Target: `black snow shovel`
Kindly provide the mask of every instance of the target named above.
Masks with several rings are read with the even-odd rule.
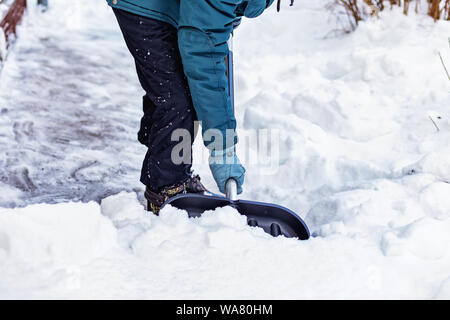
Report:
[[[297,238],[301,240],[307,240],[310,236],[308,228],[304,221],[295,213],[288,209],[278,205],[237,199],[237,182],[233,179],[229,179],[226,185],[226,197],[213,194],[209,195],[193,194],[181,194],[170,199],[162,206],[169,205],[179,209],[186,210],[190,218],[200,217],[204,212],[227,206],[233,207],[242,215],[246,216],[248,225],[261,228],[267,233],[275,237],[282,235],[289,238]],[[234,82],[232,45],[230,39],[230,52],[227,58],[227,72],[229,83],[229,91],[234,105]]]

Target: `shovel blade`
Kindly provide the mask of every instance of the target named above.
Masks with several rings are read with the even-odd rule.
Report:
[[[200,217],[205,211],[209,211],[231,205],[231,201],[225,198],[218,196],[209,196],[197,194],[182,194],[169,199],[163,206],[170,205],[176,208],[187,211],[190,218]]]
[[[309,231],[304,221],[296,214],[292,211],[284,207],[278,205],[258,202],[243,200],[237,200],[235,206],[240,214],[247,216],[249,222],[252,221],[256,221],[258,226],[264,229],[265,232],[274,236],[283,235],[290,238],[298,238],[301,240],[305,240],[309,239],[310,235]]]
[[[250,226],[258,227],[262,228],[265,232],[274,236],[284,235],[289,238],[298,238],[301,240],[307,240],[310,235],[309,231],[304,221],[296,214],[292,211],[286,208],[277,205],[265,203],[244,200],[232,201],[224,197],[216,196],[193,194],[182,194],[174,197],[168,200],[164,205],[170,205],[174,207],[188,212],[189,217],[200,217],[204,212],[227,206],[231,206],[237,210],[240,214],[247,217],[247,221]]]

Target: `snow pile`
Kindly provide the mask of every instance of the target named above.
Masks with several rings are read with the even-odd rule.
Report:
[[[97,257],[105,254],[116,242],[117,233],[110,221],[101,216],[99,206],[94,203],[76,205],[68,204],[49,205],[43,204],[25,208],[8,210],[0,208],[0,249],[4,255],[19,262],[36,265],[51,261],[56,261],[63,264],[80,263],[86,263]]]
[[[268,127],[281,130],[281,166],[276,175],[269,176],[250,170],[247,180],[252,187],[248,197],[283,203],[307,215],[306,219],[317,236],[328,236],[338,234],[365,239],[384,248],[394,239],[389,235],[402,233],[402,229],[420,230],[415,224],[448,226],[450,207],[447,196],[450,189],[449,144],[450,135],[449,84],[439,59],[438,50],[446,57],[450,57],[447,36],[450,30],[448,22],[434,23],[425,16],[406,17],[398,10],[383,12],[380,20],[373,20],[362,24],[356,32],[344,37],[324,39],[330,30],[328,25],[316,23],[325,19],[318,3],[296,7],[297,13],[285,13],[283,21],[307,27],[297,27],[298,32],[287,32],[269,15],[252,24],[243,24],[243,31],[248,35],[254,35],[264,28],[261,38],[239,42],[237,49],[238,90],[239,104],[246,106],[241,112],[246,130]],[[279,51],[280,55],[254,55],[267,42]],[[445,232],[436,232],[431,242],[446,243]],[[270,63],[280,59],[281,53],[283,63]],[[279,176],[288,177],[279,183]]]
[[[261,128],[279,129],[279,170],[275,173],[248,164],[244,198],[283,204],[304,216],[314,236],[310,241],[270,237],[257,228],[248,227],[244,218],[230,208],[209,212],[199,219],[188,219],[184,212],[168,207],[157,217],[146,214],[134,192],[124,192],[102,200],[101,204],[74,202],[56,205],[32,205],[22,209],[0,209],[0,297],[74,298],[450,298],[450,147],[449,85],[437,54],[439,50],[448,62],[449,22],[434,22],[426,16],[403,16],[399,10],[382,12],[381,19],[365,22],[352,34],[335,36],[322,1],[301,2],[277,15],[274,10],[254,21],[244,21],[235,38],[237,110],[241,137]],[[137,182],[142,152],[134,143],[139,114],[140,93],[133,67],[114,19],[101,0],[84,5],[53,0],[54,6],[45,15],[45,27],[20,39],[1,77],[0,107],[9,109],[0,116],[0,141],[9,147],[0,162],[8,176],[0,179],[3,201],[8,206],[34,203],[51,198],[57,202],[73,199],[90,200],[116,192],[121,183],[127,191],[142,189]],[[212,191],[216,191],[206,164],[196,163],[195,168]],[[24,78],[29,79],[26,96],[18,92]],[[200,140],[196,142],[195,157],[200,159],[203,152]],[[29,62],[46,50],[50,53],[38,63]],[[63,72],[49,75],[43,71],[42,65]],[[32,118],[24,104],[39,113],[39,119]],[[53,131],[58,118],[64,119],[66,125]],[[84,72],[64,56],[84,64]],[[73,127],[82,126],[78,136],[73,133]],[[41,80],[51,78],[42,91]],[[247,154],[241,142],[239,154]],[[67,29],[73,39],[65,40]],[[74,10],[78,13],[66,20]],[[50,109],[44,101],[52,101]],[[35,124],[27,126],[23,119]]]
[[[100,208],[97,204],[34,205],[24,209],[5,209],[1,212],[0,245],[0,298],[142,298],[146,299],[169,298],[290,298],[449,298],[448,268],[450,260],[448,228],[449,221],[443,224],[424,219],[386,236],[380,242],[384,250],[352,237],[336,236],[320,237],[304,242],[293,239],[271,237],[258,228],[246,226],[246,219],[230,208],[208,212],[200,219],[188,219],[187,213],[167,207],[159,218],[147,214],[133,193],[122,193],[104,200]]]

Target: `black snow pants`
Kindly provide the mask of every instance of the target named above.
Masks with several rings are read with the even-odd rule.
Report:
[[[154,191],[158,191],[162,187],[172,185],[186,180],[191,175],[191,162],[178,164],[174,163],[171,158],[172,150],[180,141],[172,141],[172,133],[177,129],[186,129],[190,134],[191,146],[194,138],[194,122],[196,117],[187,80],[184,74],[178,46],[177,30],[170,24],[117,9],[113,9],[124,37],[126,44],[134,59],[140,84],[146,93],[143,98],[143,109],[144,113],[138,135],[138,140],[149,148],[143,163],[141,174],[141,182]]]

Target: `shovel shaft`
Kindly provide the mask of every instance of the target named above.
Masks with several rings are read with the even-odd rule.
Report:
[[[229,40],[228,41],[229,52],[226,58],[227,70],[227,74],[229,89],[229,95],[231,99],[233,110],[234,112],[235,108],[234,89],[234,71],[233,50],[233,35],[231,35]]]
[[[229,88],[229,94],[232,102],[233,112],[235,108],[234,99],[234,72],[233,49],[233,35],[231,35],[229,41],[228,40],[229,53],[226,59],[227,69],[227,73]],[[226,183],[225,190],[226,188],[226,194],[227,198],[233,201],[237,200],[237,181],[231,177]]]
[[[231,178],[226,182],[226,194],[227,198],[233,201],[237,200],[237,182],[235,179]]]

